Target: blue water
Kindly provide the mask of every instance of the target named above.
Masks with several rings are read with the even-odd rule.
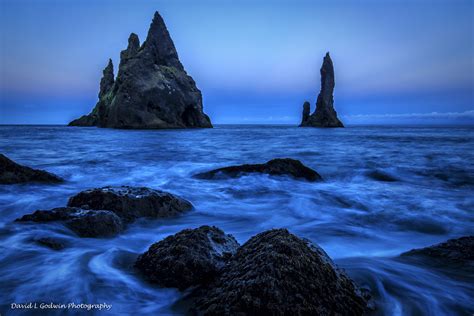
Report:
[[[17,162],[53,172],[67,179],[67,183],[52,186],[35,184],[0,186],[0,313],[19,314],[9,309],[12,302],[111,303],[113,314],[178,314],[183,311],[175,306],[181,295],[177,290],[160,288],[143,281],[131,267],[136,257],[153,243],[181,230],[202,225],[216,225],[243,243],[258,232],[277,227],[286,227],[292,232],[317,243],[362,286],[372,289],[378,315],[469,315],[473,313],[474,276],[439,270],[420,264],[416,265],[397,259],[398,254],[413,248],[422,247],[464,235],[474,234],[474,127],[350,127],[343,129],[318,129],[281,126],[218,126],[214,129],[192,130],[132,131],[90,128],[3,126],[0,130],[0,151]],[[68,198],[81,190],[105,185],[133,185],[161,189],[184,197],[194,204],[195,210],[178,218],[162,220],[140,220],[129,226],[124,234],[110,239],[77,238],[72,232],[58,224],[15,224],[12,220],[35,210],[64,206]],[[326,181],[319,183],[310,183],[283,177],[251,175],[236,179],[213,181],[192,179],[193,174],[214,168],[235,164],[264,162],[276,157],[289,157],[298,159],[321,174]],[[68,248],[55,252],[30,241],[41,236],[54,236],[67,240]],[[379,182],[366,175],[373,170],[383,171],[399,179],[395,182]]]

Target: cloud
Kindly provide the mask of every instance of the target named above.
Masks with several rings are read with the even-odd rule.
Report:
[[[344,115],[341,116],[343,121],[352,124],[361,124],[394,123],[400,124],[407,123],[429,123],[446,124],[455,123],[474,124],[474,109],[462,112],[440,112],[418,113],[387,114],[366,114]]]

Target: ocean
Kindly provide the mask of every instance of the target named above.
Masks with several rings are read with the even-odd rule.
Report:
[[[474,234],[474,127],[392,126],[352,126],[342,129],[297,128],[292,126],[246,125],[219,125],[212,129],[180,130],[121,130],[56,126],[0,126],[0,152],[19,163],[52,172],[66,179],[65,183],[57,185],[31,184],[0,186],[0,314],[9,314],[12,303],[43,302],[47,303],[110,304],[114,314],[181,314],[186,308],[178,303],[183,294],[174,289],[166,289],[147,283],[133,268],[134,260],[153,243],[186,228],[214,225],[231,234],[242,244],[255,234],[273,228],[285,227],[295,234],[315,242],[362,287],[370,289],[376,306],[373,315],[473,315],[474,276],[432,268],[429,264],[408,262],[400,259],[399,254],[414,248],[424,247],[453,238]],[[124,233],[114,238],[79,238],[61,224],[13,223],[16,218],[39,209],[48,209],[66,205],[68,198],[82,190],[109,185],[144,186],[176,194],[192,202],[195,209],[179,217],[159,220],[141,219],[128,226]],[[234,179],[202,180],[191,178],[194,174],[219,167],[247,163],[262,163],[274,158],[295,158],[321,174],[325,181],[315,183],[265,175],[249,175]],[[69,246],[63,250],[57,251],[38,245],[31,240],[43,236],[64,238]],[[383,181],[373,176],[374,172],[382,173],[393,181]],[[41,313],[58,314],[53,308]]]

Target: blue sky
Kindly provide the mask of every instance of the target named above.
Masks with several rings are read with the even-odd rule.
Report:
[[[335,107],[345,123],[429,122],[450,123],[474,122],[474,1],[394,1],[225,1],[80,0],[0,0],[0,123],[32,123],[63,124],[91,110],[96,102],[100,77],[109,57],[118,65],[119,52],[126,47],[128,35],[135,31],[143,42],[154,12],[158,10],[164,18],[185,67],[203,93],[205,110],[215,123],[299,123],[303,102],[308,99],[313,107],[319,90],[319,69],[325,52],[330,51],[334,62],[336,74]]]

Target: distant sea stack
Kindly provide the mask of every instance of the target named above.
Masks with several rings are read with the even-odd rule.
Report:
[[[114,68],[111,59],[103,72],[103,76],[100,83],[99,100],[91,113],[69,123],[70,126],[94,126],[110,128],[135,129],[192,128],[211,128],[212,124],[209,118],[203,111],[201,91],[197,88],[193,78],[187,74],[179,59],[173,42],[162,18],[156,11],[146,39],[141,46],[137,35],[133,33],[129,37],[127,49],[121,52],[117,77],[114,79]]]
[[[322,66],[320,70],[321,76],[321,89],[317,99],[316,108],[314,113],[310,115],[310,104],[307,100],[303,106],[302,123],[301,121],[300,127],[344,127],[342,123],[338,118],[334,106],[333,93],[335,85],[335,80],[333,63],[328,52],[324,58]]]

